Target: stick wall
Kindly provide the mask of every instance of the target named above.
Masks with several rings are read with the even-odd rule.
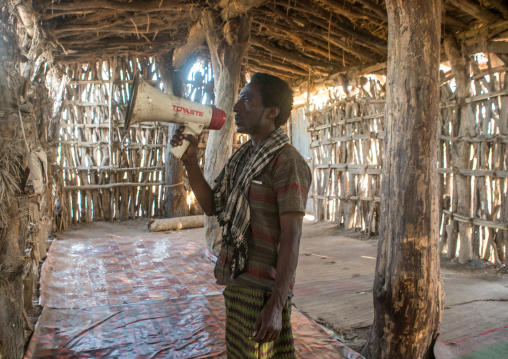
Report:
[[[440,201],[440,251],[451,258],[458,256],[462,247],[461,262],[479,259],[490,260],[498,266],[507,263],[508,223],[508,201],[507,197],[508,175],[508,79],[506,75],[507,67],[491,67],[491,60],[481,66],[472,59],[467,77],[468,97],[462,98],[456,94],[459,88],[452,72],[442,73],[437,163],[439,176],[439,187],[434,190]],[[356,229],[371,234],[378,234],[379,202],[380,177],[383,160],[384,121],[385,117],[384,83],[371,79],[358,81],[356,95],[348,98],[333,102],[324,108],[307,113],[312,141],[313,197],[316,220],[335,222],[346,229]],[[459,231],[459,223],[466,224],[466,231]],[[465,182],[465,189],[458,190],[460,181]]]
[[[136,70],[140,70],[143,77],[162,90],[162,82],[154,59],[141,57],[130,59],[121,56],[110,60],[87,64],[77,64],[67,68],[67,81],[61,81],[63,86],[58,147],[59,156],[55,167],[58,173],[58,194],[62,202],[60,229],[67,223],[88,222],[100,220],[123,220],[140,216],[145,217],[160,217],[164,215],[165,192],[165,154],[168,137],[168,123],[142,124],[133,125],[127,130],[123,130],[126,105],[130,97],[130,87]]]

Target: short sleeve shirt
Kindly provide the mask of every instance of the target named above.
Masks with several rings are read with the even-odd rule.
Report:
[[[234,279],[230,278],[230,264],[233,252],[233,246],[223,245],[217,261],[214,272],[218,284],[225,285],[237,285],[264,290],[266,292],[272,292],[275,279],[281,229],[279,218],[282,214],[289,212],[298,212],[305,213],[307,198],[311,182],[311,173],[308,165],[304,159],[294,147],[287,143],[273,158],[258,176],[253,179],[249,190],[250,224],[247,236],[247,243],[248,247],[246,269]],[[294,277],[290,287],[290,296],[294,285]]]

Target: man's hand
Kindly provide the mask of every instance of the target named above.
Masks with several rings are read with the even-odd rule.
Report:
[[[282,309],[272,304],[269,299],[269,301],[262,310],[257,318],[253,335],[253,340],[259,343],[265,343],[270,342],[276,340],[279,336],[282,329]]]
[[[303,213],[299,212],[287,212],[280,216],[281,231],[279,252],[278,256],[275,283],[273,291],[267,303],[260,313],[257,319],[253,336],[255,341],[259,343],[264,343],[276,340],[279,336],[282,329],[282,311],[288,300],[288,291],[292,282],[298,259],[299,247],[303,217]]]
[[[171,146],[176,147],[182,145],[184,139],[189,141],[189,146],[186,151],[181,157],[181,161],[185,163],[191,161],[197,161],[198,147],[199,142],[198,138],[192,135],[184,134],[185,126],[181,126],[180,128],[176,130],[170,142]]]
[[[184,164],[187,171],[188,178],[192,189],[201,207],[207,216],[211,216],[214,214],[213,193],[209,185],[205,179],[201,170],[197,158],[199,139],[192,135],[183,134],[185,127],[181,126],[175,133],[169,143],[174,147],[182,145],[184,139],[189,141],[189,145],[185,153],[182,155],[181,160]]]

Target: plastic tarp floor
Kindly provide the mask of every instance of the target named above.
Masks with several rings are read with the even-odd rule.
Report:
[[[130,303],[147,300],[173,298],[181,296],[216,292],[223,287],[215,284],[213,273],[214,264],[208,251],[184,237],[181,233],[161,234],[148,233],[142,234],[134,232],[133,235],[106,234],[101,237],[87,237],[56,240],[52,243],[42,270],[41,279],[41,305],[45,307],[60,308],[83,308],[116,304]]]
[[[115,224],[96,224],[87,231],[73,231],[62,235],[52,244],[42,270],[41,283],[41,303],[44,307],[24,358],[225,358],[225,310],[221,286],[216,285],[213,275],[213,256],[206,250],[185,237],[184,232],[168,233],[145,233]],[[302,358],[338,358],[359,359],[363,357],[334,339],[309,317],[295,308],[291,311],[297,357]],[[115,231],[104,231],[112,226]]]
[[[216,295],[203,295],[164,300],[158,300],[83,309],[59,309],[45,308],[37,325],[35,333],[24,358],[192,358],[225,358],[225,311],[223,297],[220,293]],[[309,318],[297,310],[293,310],[292,321],[297,358],[347,358],[354,359],[362,357],[330,336]]]

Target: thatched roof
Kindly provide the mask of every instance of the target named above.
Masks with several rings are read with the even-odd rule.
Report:
[[[146,1],[124,0],[107,1],[103,0],[33,0],[33,11],[26,0],[20,11],[34,14],[47,40],[54,45],[54,59],[60,63],[82,62],[124,54],[151,55],[173,53],[176,66],[181,65],[188,55],[196,50],[203,56],[208,56],[200,19],[202,10],[211,6],[220,17],[224,26],[239,13],[248,13],[252,18],[249,50],[243,64],[250,69],[276,73],[296,84],[306,79],[310,72],[315,79],[324,79],[335,73],[352,69],[359,69],[385,62],[387,58],[387,18],[384,0],[288,0],[283,1],[243,0],[150,0]],[[508,38],[508,9],[504,0],[444,0],[442,36],[455,35],[472,50],[508,53],[507,42],[492,42]]]

